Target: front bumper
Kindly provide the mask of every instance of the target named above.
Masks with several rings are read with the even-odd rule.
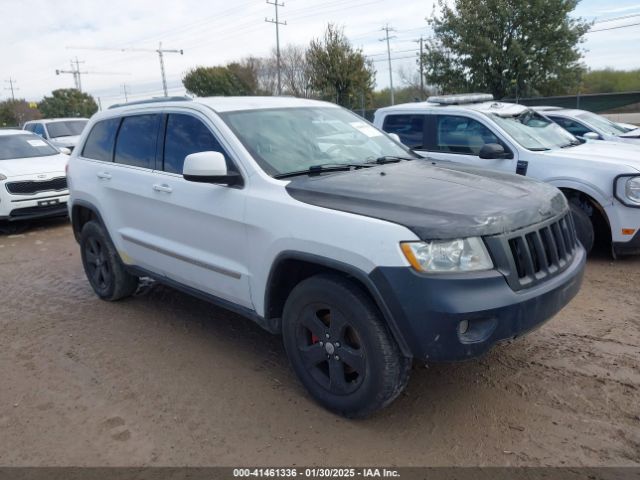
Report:
[[[69,195],[67,191],[64,192],[43,192],[40,194],[31,196],[19,195],[11,195],[5,194],[0,196],[0,221],[9,221],[30,220],[48,217],[64,216],[68,214],[67,205]]]
[[[616,255],[633,255],[640,254],[640,230],[638,230],[634,236],[629,241],[625,242],[613,242],[613,249]]]
[[[415,358],[431,361],[455,361],[473,358],[482,355],[498,342],[520,336],[538,327],[558,313],[578,292],[581,286],[586,258],[584,249],[578,248],[569,266],[560,274],[531,288],[515,291],[510,287],[502,274],[497,271],[470,273],[462,275],[426,276],[406,267],[378,267],[371,274],[371,279],[380,293],[393,318],[395,331],[399,333]],[[468,329],[464,334],[460,330],[460,324],[468,321]]]

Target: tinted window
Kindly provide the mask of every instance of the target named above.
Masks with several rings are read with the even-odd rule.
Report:
[[[390,115],[385,118],[383,129],[384,130],[389,133],[394,133],[399,136],[403,144],[412,148],[423,148],[424,140],[423,138],[425,115]]]
[[[54,122],[48,123],[47,128],[50,138],[56,138],[70,136],[76,136],[81,134],[88,121],[86,120],[75,120],[71,121],[64,121]]]
[[[575,121],[560,117],[549,116],[551,119],[563,128],[575,136],[582,136],[587,133],[591,131],[583,125]]]
[[[450,116],[438,115],[436,123],[436,150],[443,152],[474,155],[478,155],[482,147],[486,144],[499,144],[504,145],[489,129],[479,122],[470,118],[459,116]]]
[[[34,131],[35,125],[36,124],[26,124],[24,127],[24,129],[29,131],[32,132]]]
[[[34,125],[33,131],[34,133],[43,137],[45,137],[45,132],[44,127],[42,124],[38,123]]]
[[[29,133],[24,134],[6,135],[0,135],[0,160],[35,157],[53,155],[55,155],[59,152],[51,146],[44,140],[40,137]]]
[[[153,169],[155,165],[157,130],[159,115],[138,115],[134,116],[124,117],[117,136],[114,161],[117,163]]]
[[[82,152],[83,157],[110,162],[113,158],[113,152],[115,136],[120,120],[119,118],[115,118],[97,122],[93,127],[88,137]]]
[[[164,171],[169,172],[182,174],[183,170],[184,159],[189,154],[206,151],[216,151],[224,153],[220,145],[207,127],[201,121],[194,117],[188,115],[174,114],[169,114],[167,122],[167,128],[165,137],[164,160],[163,167]]]

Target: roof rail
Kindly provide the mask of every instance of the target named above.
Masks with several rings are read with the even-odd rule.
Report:
[[[477,103],[492,101],[494,100],[494,96],[490,94],[474,93],[468,94],[447,95],[437,96],[432,96],[428,97],[427,102],[431,103],[435,103],[443,105],[457,105]]]
[[[111,109],[118,108],[127,106],[149,104],[165,102],[188,101],[192,101],[193,99],[187,96],[172,96],[170,97],[154,97],[149,99],[129,102],[125,103],[115,104],[107,108]]]

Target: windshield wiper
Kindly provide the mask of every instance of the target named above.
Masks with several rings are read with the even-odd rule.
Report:
[[[388,155],[378,157],[375,161],[367,162],[369,164],[374,164],[372,163],[379,164],[398,163],[401,161],[410,161],[414,160],[414,158],[398,156]]]
[[[294,171],[275,175],[274,178],[281,179],[304,175],[313,175],[328,172],[351,171],[352,169],[367,168],[374,165],[368,164],[348,164],[336,163],[334,164],[326,164],[314,165],[305,170]]]

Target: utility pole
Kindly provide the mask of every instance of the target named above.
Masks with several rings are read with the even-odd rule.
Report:
[[[128,88],[126,84],[126,83],[122,85],[123,93],[124,93],[125,103],[128,102]]]
[[[80,72],[80,64],[86,62],[82,61],[79,61],[77,57],[75,59],[70,61],[71,66],[71,70],[62,70],[56,69],[56,75],[65,74],[69,74],[73,75],[74,83],[77,90],[82,91],[81,75],[89,72]]]
[[[18,88],[13,85],[16,83],[16,80],[11,77],[7,80],[4,81],[9,84],[9,88],[6,88],[5,86],[5,90],[10,90],[11,92],[12,101],[15,101],[15,94],[14,90],[19,90]]]
[[[281,72],[281,60],[280,49],[279,26],[282,25],[287,25],[287,21],[281,22],[279,19],[279,7],[283,7],[285,6],[284,2],[280,3],[276,0],[272,1],[266,0],[266,4],[274,5],[275,9],[275,19],[273,18],[271,19],[265,18],[265,22],[275,24],[276,28],[276,44],[277,66],[277,91],[278,95],[282,95]]]
[[[69,49],[95,50],[129,52],[153,52],[158,54],[159,58],[162,81],[164,96],[168,97],[168,92],[165,69],[164,58],[164,54],[169,53],[178,53],[183,56],[184,52],[182,49],[162,49],[162,42],[159,42],[159,49],[122,48],[96,47],[66,47]],[[62,73],[70,73],[68,72],[61,72]],[[82,73],[88,73],[87,71]]]
[[[391,105],[395,104],[394,92],[393,81],[393,75],[391,59],[390,50],[390,39],[397,37],[393,36],[389,36],[390,32],[396,31],[387,24],[381,30],[385,32],[385,38],[379,40],[382,41],[386,41],[387,47],[387,51],[389,71],[390,89],[391,101]]]
[[[424,96],[425,92],[424,87],[424,67],[423,52],[424,38],[421,36],[419,40],[415,40],[414,42],[418,42],[420,47],[419,60],[420,82],[420,99],[424,101]]]

